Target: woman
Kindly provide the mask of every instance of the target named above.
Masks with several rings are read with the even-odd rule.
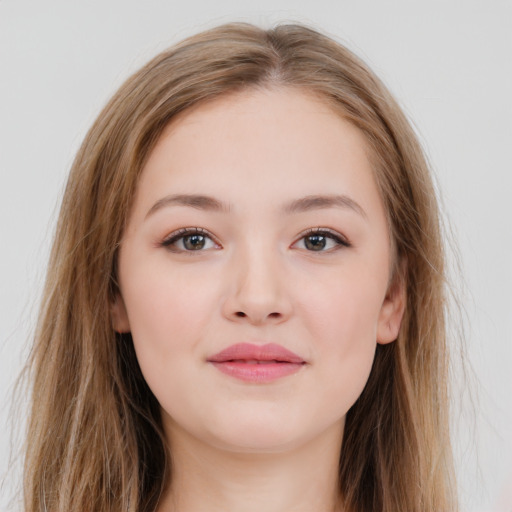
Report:
[[[285,25],[267,31],[245,24],[230,24],[196,35],[156,57],[123,85],[92,126],[73,165],[62,205],[32,359],[34,393],[25,467],[26,511],[275,511],[456,511],[448,424],[443,251],[435,196],[424,156],[408,122],[382,84],[353,54],[332,40],[303,26]]]

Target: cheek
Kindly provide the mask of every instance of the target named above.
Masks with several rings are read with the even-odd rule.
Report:
[[[184,360],[181,356],[185,354],[202,356],[200,342],[213,311],[215,303],[213,288],[203,281],[192,280],[184,272],[171,272],[168,267],[160,268],[158,263],[145,267],[138,266],[136,274],[131,274],[122,290],[130,324],[131,331],[138,360],[144,375],[151,388],[158,387],[160,382],[165,382],[179,371]]]
[[[383,285],[376,285],[375,275],[371,273],[347,272],[310,290],[308,297],[301,305],[302,314],[309,332],[314,340],[314,358],[322,367],[322,371],[318,374],[327,393],[326,398],[339,406],[337,412],[346,413],[360,395],[366,383],[371,370],[376,348],[378,318],[383,295]]]
[[[359,271],[351,266],[326,276],[316,275],[317,279],[309,279],[307,288],[296,279],[298,289],[308,289],[308,294],[302,293],[302,298],[297,291],[296,296],[300,297],[301,316],[305,319],[310,334],[319,340],[319,347],[325,345],[336,354],[352,349],[356,350],[364,344],[375,344],[379,314],[385,293],[385,280],[367,267],[363,271]]]

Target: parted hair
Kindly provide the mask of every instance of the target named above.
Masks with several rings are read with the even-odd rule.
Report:
[[[311,28],[296,24],[282,25],[266,30],[244,23],[231,23],[194,35],[155,57],[126,81],[106,105],[87,134],[70,171],[54,239],[41,308],[29,364],[32,391],[24,474],[25,512],[153,512],[166,485],[172,478],[172,457],[163,434],[159,404],[142,377],[130,335],[114,332],[110,309],[118,290],[116,276],[117,255],[142,168],[163,129],[177,114],[194,105],[249,88],[294,88],[315,94],[365,134],[376,182],[385,206],[394,250],[394,278],[403,280],[406,291],[406,308],[399,335],[395,342],[378,346],[370,376],[362,395],[347,413],[339,466],[339,488],[346,512],[453,512],[457,510],[449,430],[448,401],[448,351],[446,335],[446,285],[444,255],[439,212],[429,167],[412,127],[387,89],[366,65],[343,45]]]

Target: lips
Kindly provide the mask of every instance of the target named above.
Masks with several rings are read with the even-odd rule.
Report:
[[[257,382],[269,382],[297,372],[307,364],[301,357],[280,345],[272,343],[263,345],[256,345],[248,343],[240,343],[231,346],[208,358],[208,362],[223,373],[244,381]]]
[[[209,362],[222,362],[233,361],[258,362],[262,363],[274,361],[275,362],[283,362],[301,364],[305,362],[301,357],[280,345],[272,343],[264,345],[256,345],[248,343],[241,343],[231,346],[209,358]]]

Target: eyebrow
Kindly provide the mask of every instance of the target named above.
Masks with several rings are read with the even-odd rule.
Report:
[[[325,209],[334,207],[352,210],[366,219],[367,215],[363,208],[355,201],[346,195],[311,195],[297,199],[285,204],[281,211],[285,214],[289,214],[300,213],[320,209]],[[172,206],[184,206],[206,211],[229,213],[232,209],[231,205],[223,202],[211,196],[196,194],[178,194],[163,197],[154,204],[146,214],[146,218],[162,208]]]
[[[364,210],[356,201],[345,195],[310,195],[293,201],[285,205],[283,211],[287,214],[297,213],[320,209],[324,209],[336,207],[346,209],[350,209],[354,211],[365,218],[367,218],[366,212]]]
[[[206,211],[225,212],[229,212],[231,209],[230,205],[222,202],[210,196],[194,194],[178,194],[176,195],[172,195],[166,196],[156,202],[146,214],[146,218],[162,208],[170,206],[184,206]]]

